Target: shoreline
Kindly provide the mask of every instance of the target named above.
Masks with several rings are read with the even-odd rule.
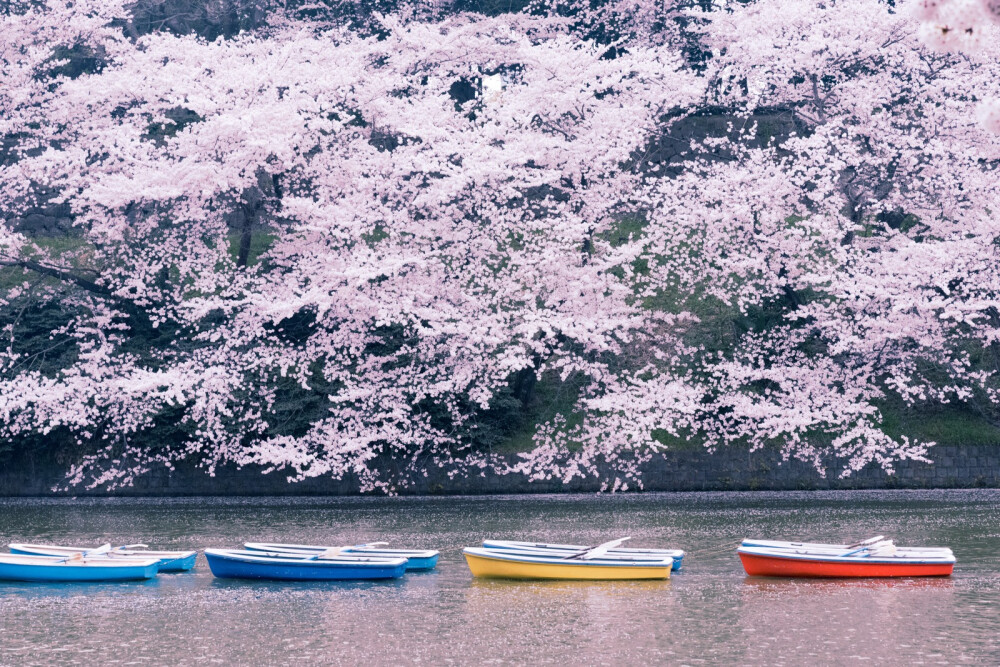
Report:
[[[839,468],[830,464],[825,479],[809,464],[796,460],[782,461],[779,451],[764,449],[753,452],[735,449],[719,450],[712,454],[704,450],[672,450],[658,453],[641,466],[642,489],[631,484],[617,493],[713,491],[757,491],[1000,488],[1000,448],[993,445],[940,445],[931,450],[933,464],[909,461],[898,463],[892,476],[872,464],[844,479],[838,478]],[[179,466],[172,472],[160,468],[138,478],[132,487],[114,490],[74,488],[62,491],[51,491],[64,480],[65,465],[52,460],[42,461],[26,455],[0,465],[0,497],[161,497],[212,496],[385,496],[383,491],[360,492],[358,479],[352,476],[337,479],[322,477],[289,483],[282,471],[265,475],[250,467],[220,466],[213,477],[193,464]],[[619,474],[614,466],[605,462],[598,465],[599,476],[577,477],[565,483],[558,479],[532,481],[522,474],[501,475],[489,470],[451,477],[444,468],[427,469],[427,474],[395,490],[394,496],[477,496],[598,493],[605,484],[609,490]],[[508,461],[516,461],[516,455],[507,455]]]
[[[616,499],[637,502],[683,501],[687,499],[709,501],[715,498],[756,500],[777,499],[813,499],[817,500],[898,498],[928,500],[955,493],[957,497],[985,495],[993,498],[1000,491],[1000,487],[930,487],[920,488],[765,490],[692,491],[654,491],[603,493],[569,492],[432,495],[388,495],[366,494],[344,495],[307,495],[303,494],[265,495],[246,494],[158,495],[0,496],[0,506],[13,507],[25,502],[59,505],[63,503],[82,502],[98,507],[108,503],[153,503],[162,502],[179,506],[196,505],[201,501],[211,499],[226,507],[250,504],[265,507],[277,506],[293,508],[302,505],[333,503],[347,504],[356,503],[358,508],[371,503],[437,503],[489,501],[504,502],[562,500],[612,501]]]

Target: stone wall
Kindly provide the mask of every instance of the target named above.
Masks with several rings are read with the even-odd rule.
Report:
[[[872,465],[846,479],[839,479],[835,471],[822,478],[809,464],[797,461],[781,462],[779,453],[772,451],[749,452],[731,449],[710,454],[702,450],[671,451],[656,456],[642,467],[644,488],[648,491],[685,491],[915,488],[1000,487],[1000,447],[984,445],[938,446],[932,449],[933,464],[908,462],[897,465],[892,477]],[[358,493],[357,479],[318,478],[290,484],[283,473],[262,474],[257,469],[220,468],[212,478],[201,469],[191,466],[174,471],[156,470],[138,479],[133,487],[117,491],[114,495],[349,495]],[[554,480],[532,482],[522,475],[498,475],[487,472],[482,475],[449,477],[444,469],[431,469],[428,474],[399,493],[416,495],[580,492],[600,491],[603,480],[593,477],[573,480],[567,484]],[[80,489],[52,491],[62,480],[63,469],[54,462],[42,463],[28,456],[19,460],[0,463],[0,496],[109,495],[105,492]],[[607,465],[603,471],[605,479],[615,479],[615,470]]]

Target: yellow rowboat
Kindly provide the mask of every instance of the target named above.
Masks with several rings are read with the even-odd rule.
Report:
[[[523,553],[481,548],[467,548],[462,551],[472,573],[475,577],[517,579],[573,580],[628,580],[669,579],[673,562],[671,558],[633,560],[592,558],[588,559],[578,559],[532,553]]]

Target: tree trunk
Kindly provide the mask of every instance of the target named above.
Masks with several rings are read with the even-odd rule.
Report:
[[[253,187],[244,191],[240,207],[240,239],[236,265],[241,268],[247,266],[252,243],[253,228],[262,211],[264,202],[263,194],[259,188]]]

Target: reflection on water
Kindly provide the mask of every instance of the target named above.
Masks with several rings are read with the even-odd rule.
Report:
[[[163,578],[134,581],[124,583],[104,582],[82,582],[69,585],[59,583],[0,581],[0,599],[12,596],[67,598],[91,599],[102,596],[119,594],[124,590],[131,589],[156,590],[164,587]]]
[[[102,543],[144,542],[165,548],[233,547],[245,540],[336,544],[389,539],[395,546],[437,548],[443,553],[437,570],[387,582],[254,582],[213,579],[202,557],[194,573],[166,574],[146,583],[68,585],[0,583],[0,665],[69,663],[274,664],[664,663],[833,664],[868,660],[875,664],[954,663],[1000,663],[1000,617],[994,609],[1000,588],[1000,493],[993,491],[798,493],[402,499],[303,499],[0,500],[0,539],[6,542]],[[488,536],[592,544],[629,534],[636,545],[686,548],[684,568],[667,581],[609,582],[524,582],[472,579],[459,550]],[[858,539],[877,534],[891,535],[898,543],[951,545],[959,561],[954,577],[883,580],[758,579],[746,577],[733,550],[743,536],[809,540]]]
[[[831,591],[850,590],[904,589],[909,590],[922,589],[949,590],[954,588],[954,579],[950,577],[914,577],[859,579],[827,579],[767,578],[746,576],[743,581],[744,585],[755,594],[774,593],[783,594],[793,590],[796,594],[828,595]]]
[[[564,599],[568,595],[593,595],[627,597],[632,594],[641,594],[666,591],[670,586],[670,580],[604,581],[517,580],[471,578],[466,586],[469,590],[488,595],[500,595],[512,593],[521,596],[533,595],[552,596],[558,599]]]
[[[851,662],[861,659],[877,659],[881,662],[898,660],[897,650],[925,646],[944,620],[938,610],[955,607],[953,581],[937,579],[863,580],[780,580],[764,582],[747,578],[741,599],[739,624],[743,632],[759,638],[758,650],[788,651],[791,643],[802,657],[811,661],[831,659],[834,655]],[[928,646],[929,651],[935,652],[942,647]],[[781,632],[774,632],[774,624],[780,624]],[[794,605],[787,604],[793,598]]]

